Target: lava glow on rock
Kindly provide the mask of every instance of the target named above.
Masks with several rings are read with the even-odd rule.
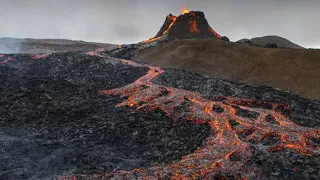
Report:
[[[92,56],[100,56],[100,53],[106,50],[103,48],[98,48],[98,49],[88,52],[85,54]],[[119,45],[121,47],[119,44],[118,47],[119,49]]]
[[[193,17],[193,19],[190,19],[188,25],[189,23],[189,31],[193,33],[200,33],[200,31],[197,24],[197,20],[200,18],[194,14],[196,13],[190,12]]]
[[[145,40],[142,42],[146,43],[155,41],[160,39],[169,31],[176,21],[177,17],[175,16],[169,16],[171,15],[167,16],[167,20],[168,18],[171,22],[172,21],[168,27],[162,34],[161,36],[153,38],[147,39],[149,40]]]
[[[121,171],[114,173],[100,175],[107,179],[130,179],[130,177],[138,177],[142,179],[161,179],[168,177],[171,179],[195,179],[201,177],[201,179],[209,179],[214,176],[220,174],[230,174],[239,179],[259,179],[260,175],[251,168],[245,165],[253,154],[253,150],[249,147],[253,144],[259,144],[258,148],[263,151],[275,152],[287,149],[291,149],[306,156],[319,155],[319,145],[311,139],[320,139],[320,129],[304,127],[297,125],[276,110],[280,105],[288,110],[288,107],[280,104],[258,101],[235,99],[228,97],[223,97],[224,100],[219,100],[215,101],[203,98],[199,93],[155,84],[151,82],[152,79],[165,72],[158,67],[152,66],[148,66],[149,70],[146,75],[139,78],[135,82],[119,88],[101,91],[102,94],[109,95],[119,95],[125,100],[121,103],[116,105],[116,107],[125,106],[133,108],[136,110],[142,109],[148,111],[156,109],[160,109],[174,120],[187,120],[196,124],[205,123],[211,127],[213,135],[207,139],[206,144],[198,149],[193,153],[182,157],[180,161],[174,162],[170,164],[142,169],[136,169],[132,171]],[[237,107],[257,114],[257,118],[237,116]],[[146,66],[127,60],[122,60],[122,62],[134,66]],[[263,106],[267,104],[271,108],[252,107],[253,103]],[[265,141],[276,138],[276,142],[261,144],[260,141]],[[184,111],[176,111],[183,104],[188,104]]]
[[[158,35],[152,38],[142,41],[144,43],[148,43],[153,42],[159,40],[163,40],[167,37],[170,36],[168,32],[172,29],[173,25],[175,29],[176,28],[178,27],[174,26],[177,21],[179,21],[180,18],[183,19],[188,18],[188,22],[187,20],[188,26],[188,32],[190,33],[194,33],[198,34],[201,32],[198,26],[199,26],[199,23],[204,23],[203,21],[205,20],[206,21],[205,19],[203,16],[199,22],[199,18],[201,18],[197,15],[195,15],[199,12],[193,11],[189,11],[189,10],[185,8],[182,10],[182,14],[178,17],[172,15],[168,15],[164,25],[166,29],[164,30],[161,29],[161,35]],[[207,23],[208,22],[205,22],[205,24],[207,24],[208,28],[202,29],[202,31],[208,31],[218,38],[219,39],[221,39],[221,36],[210,27]],[[166,24],[168,22],[171,24]],[[181,17],[182,16],[184,16],[186,17]]]
[[[207,29],[212,32],[217,38],[221,39],[223,37],[220,35],[216,32],[210,27]]]

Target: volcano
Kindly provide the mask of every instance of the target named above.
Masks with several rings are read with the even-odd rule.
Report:
[[[200,11],[190,11],[186,9],[184,9],[181,15],[177,17],[171,14],[168,15],[163,25],[155,37],[149,39],[142,42],[152,42],[158,40],[168,40],[175,39],[200,38],[215,37],[219,39],[223,38],[216,32],[211,28],[208,22],[205,17],[204,13]]]
[[[162,67],[135,61],[136,53],[144,49],[148,52],[159,45],[169,46],[171,50],[181,48],[171,43],[178,43],[208,40],[227,45],[222,50],[230,56],[230,42],[220,41],[220,36],[211,29],[204,17],[203,13],[184,10],[183,14],[178,17],[171,15],[167,17],[165,24],[154,38],[142,43],[121,46],[115,49],[109,50],[98,48],[93,51],[55,52],[40,54],[0,54],[0,127],[0,180],[33,179],[83,180],[156,179],[214,179],[223,180],[316,179],[320,179],[320,101],[308,99],[282,90],[264,86],[255,86],[243,83],[236,83],[216,77],[203,76],[189,71]],[[205,43],[192,47],[197,53],[196,59],[190,56],[185,61],[196,60],[191,66],[199,65],[199,56],[206,53],[205,47],[216,50],[220,47]],[[189,38],[195,38],[191,40],[163,41],[173,38]],[[154,53],[150,60],[157,60],[161,54]],[[156,52],[168,55],[170,51],[160,50]],[[226,60],[218,65],[229,67]],[[193,51],[184,49],[184,55]],[[223,54],[217,50],[218,55]],[[211,37],[204,39],[196,38]]]

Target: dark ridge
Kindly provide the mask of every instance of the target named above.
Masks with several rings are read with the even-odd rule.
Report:
[[[252,111],[247,110],[239,107],[240,106],[231,106],[236,109],[236,113],[235,115],[239,116],[253,119],[257,119],[257,118],[260,114],[260,113]]]

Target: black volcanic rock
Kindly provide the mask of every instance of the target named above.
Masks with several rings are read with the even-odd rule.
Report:
[[[230,41],[228,37],[224,36],[220,39],[226,41]]]
[[[149,69],[145,67],[137,67],[124,64],[117,58],[90,56],[75,52],[51,54],[45,59],[34,60],[31,55],[10,55],[14,60],[0,65],[0,80],[2,84],[0,88],[0,179],[61,179],[65,175],[79,175],[77,179],[94,179],[91,174],[126,170],[131,171],[138,168],[150,168],[160,165],[166,165],[179,160],[184,156],[194,153],[198,147],[204,146],[207,138],[216,135],[207,124],[196,123],[189,121],[172,118],[156,107],[149,111],[134,109],[128,106],[114,107],[127,97],[99,94],[100,90],[116,88],[129,84],[145,74]],[[209,78],[196,74],[180,70],[166,69],[164,73],[151,80],[158,85],[198,92],[205,98],[221,102],[226,101],[226,96],[270,102],[281,102],[289,105],[292,111],[280,106],[275,109],[298,125],[316,128],[320,127],[320,102],[302,98],[298,96],[263,86],[252,86],[244,84],[237,84],[217,78]],[[290,149],[272,153],[259,149],[253,141],[250,145],[253,153],[247,164],[264,177],[272,177],[276,179],[297,179],[318,178],[320,156],[306,156]],[[259,115],[254,112],[237,108],[237,115],[254,119]],[[212,110],[220,115],[227,110],[220,106],[214,106]],[[259,108],[271,109],[267,104],[258,104],[250,103],[249,105]],[[237,162],[241,160],[236,152],[230,156],[230,161]],[[234,128],[240,125],[235,120],[229,119],[229,124]],[[186,111],[188,108],[175,106],[174,111]],[[234,174],[222,174],[220,178],[234,177]],[[263,143],[272,143],[274,139],[265,139]],[[189,166],[202,166],[201,162]],[[166,95],[170,92],[164,90],[161,95]],[[267,121],[272,121],[272,117],[268,117]],[[239,104],[244,107],[249,104]],[[317,145],[319,140],[315,139]]]
[[[221,36],[212,29],[208,23],[203,12],[199,11],[191,11],[189,12],[181,15],[177,17],[170,14],[167,16],[166,20],[160,30],[155,37],[145,41],[146,42],[150,42],[150,40],[158,40],[158,38],[161,38],[161,40],[181,39],[190,38],[201,38],[214,37],[220,39],[221,39]]]
[[[148,113],[141,111],[132,112],[131,108],[115,108],[115,104],[121,102],[121,97],[101,95],[100,90],[120,87],[134,81],[145,74],[148,69],[141,67],[135,67],[123,64],[118,60],[107,59],[94,56],[90,56],[79,53],[60,53],[49,55],[47,59],[34,60],[31,55],[9,55],[15,59],[5,64],[0,64],[0,79],[1,83],[0,90],[0,179],[12,180],[21,179],[60,179],[56,175],[61,176],[67,173],[83,173],[90,174],[123,169],[131,170],[137,167],[148,167],[160,163],[169,162],[180,159],[184,155],[192,153],[212,133],[207,125],[195,125],[190,122],[174,122],[162,112],[156,109]]]
[[[210,29],[211,28],[208,23],[203,12],[197,11],[189,11],[191,12],[179,16],[169,32],[168,37],[169,38],[191,38],[189,37],[195,38],[216,37],[220,39],[221,38],[220,36],[216,36]]]

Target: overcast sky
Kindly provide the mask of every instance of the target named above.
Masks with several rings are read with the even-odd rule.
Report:
[[[192,10],[199,10],[204,12],[208,21],[212,28],[222,35],[229,37],[231,41],[236,41],[242,38],[249,38],[267,35],[279,35],[307,48],[320,48],[320,9],[320,0],[0,0],[0,37],[56,38],[112,43],[120,44],[125,43],[134,43],[155,36],[169,13],[176,15],[181,14],[181,8],[186,7]]]

